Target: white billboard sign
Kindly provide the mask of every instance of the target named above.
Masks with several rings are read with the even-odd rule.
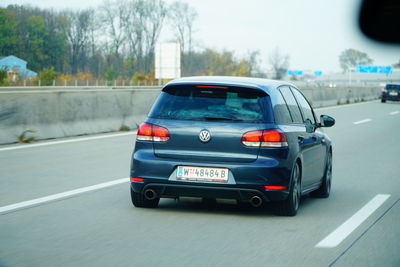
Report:
[[[181,72],[180,47],[179,43],[160,43],[156,45],[155,52],[155,79],[172,79],[181,77]]]

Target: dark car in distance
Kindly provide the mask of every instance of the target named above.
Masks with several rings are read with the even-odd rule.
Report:
[[[295,86],[287,82],[255,78],[231,77],[214,77],[192,77],[177,79],[166,84],[151,110],[146,121],[138,129],[136,143],[131,162],[131,197],[134,207],[157,207],[161,198],[198,197],[206,199],[236,199],[239,203],[248,202],[255,207],[259,207],[265,202],[274,201],[280,215],[296,216],[301,196],[308,193],[320,197],[328,197],[330,193],[332,174],[332,148],[331,141],[321,128],[333,126],[336,120],[326,115],[322,115],[319,121],[307,100]]]
[[[400,84],[386,84],[386,85],[381,91],[381,102],[384,103],[388,100],[393,101],[400,101]]]

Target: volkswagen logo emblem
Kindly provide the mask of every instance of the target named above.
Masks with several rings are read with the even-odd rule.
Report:
[[[207,130],[204,130],[200,131],[199,137],[200,141],[204,142],[205,143],[209,141],[210,141],[211,137],[211,135],[209,131]]]

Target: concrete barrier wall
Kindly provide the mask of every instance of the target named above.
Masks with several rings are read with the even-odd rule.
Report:
[[[0,144],[18,143],[20,134],[27,130],[34,130],[33,136],[37,139],[46,139],[91,134],[117,131],[124,125],[135,130],[139,124],[144,121],[154,101],[159,94],[161,88],[133,89],[84,89],[78,90],[71,88],[44,90],[28,90],[21,88],[6,91],[0,90]],[[326,106],[367,100],[376,99],[379,95],[379,90],[375,88],[305,88],[301,91],[311,100],[314,107]]]
[[[106,89],[92,90],[71,90],[65,89],[61,90],[41,91],[36,91],[0,92],[0,144],[5,144],[18,142],[18,138],[25,130],[36,130],[32,135],[37,139],[45,139],[117,131],[124,125],[134,129],[146,118],[148,112],[157,96],[159,95],[160,88],[156,89],[146,89],[142,90],[134,89],[116,89],[110,90]]]
[[[334,105],[350,103],[366,101],[376,99],[380,96],[380,92],[379,88],[365,87],[350,87],[320,88],[311,87],[307,88],[299,88],[307,98],[307,99],[311,100],[313,107],[317,107],[332,106]]]

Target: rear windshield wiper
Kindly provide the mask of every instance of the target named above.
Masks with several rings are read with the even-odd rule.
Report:
[[[206,116],[202,117],[206,120],[217,121],[241,121],[243,120],[232,118],[227,117],[211,116]]]

